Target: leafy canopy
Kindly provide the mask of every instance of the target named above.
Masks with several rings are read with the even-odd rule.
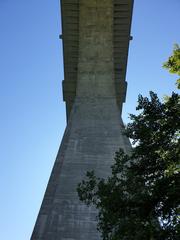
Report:
[[[104,240],[154,240],[176,240],[180,239],[180,98],[179,94],[174,93],[165,101],[162,103],[154,92],[150,92],[150,98],[139,96],[137,109],[140,113],[137,115],[130,114],[132,122],[127,125],[126,132],[127,137],[131,138],[133,146],[131,153],[127,154],[121,149],[115,154],[115,163],[111,166],[112,174],[106,179],[98,178],[93,172],[87,172],[86,178],[79,184],[77,189],[80,200],[88,205],[91,204],[95,205],[98,210],[98,229],[101,233]]]
[[[170,73],[177,74],[179,77],[180,75],[180,48],[178,44],[175,44],[174,46],[173,55],[169,57],[168,61],[163,64],[163,67],[169,70]],[[179,90],[180,88],[180,78],[178,78],[176,83],[178,88]]]

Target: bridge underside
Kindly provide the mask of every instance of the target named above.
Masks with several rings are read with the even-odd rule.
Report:
[[[125,102],[127,83],[125,80],[126,78],[127,60],[128,56],[129,42],[131,39],[130,33],[132,14],[133,4],[133,0],[92,0],[87,2],[87,8],[83,14],[87,14],[88,22],[86,24],[87,32],[90,32],[94,23],[97,26],[97,21],[101,20],[101,26],[104,28],[106,24],[107,5],[111,2],[112,19],[111,20],[111,32],[108,34],[112,34],[111,45],[112,43],[112,54],[113,69],[114,77],[110,81],[114,81],[114,85],[116,93],[116,100],[118,105],[121,113],[122,107],[122,103]],[[77,85],[79,65],[80,43],[79,45],[80,38],[80,34],[82,34],[82,24],[85,28],[85,26],[80,15],[80,10],[85,1],[77,0],[61,0],[62,32],[61,37],[63,41],[64,57],[64,71],[63,92],[63,97],[66,104],[67,116],[67,120],[73,105],[75,98],[77,94]],[[98,29],[96,29],[97,33],[97,39],[99,39],[101,35],[101,28],[98,36]],[[87,51],[91,51],[91,45],[87,43],[88,46]],[[103,17],[101,19],[97,18],[101,16]],[[99,8],[95,8],[98,4]],[[104,15],[101,15],[104,12]],[[96,58],[94,55],[94,59]]]

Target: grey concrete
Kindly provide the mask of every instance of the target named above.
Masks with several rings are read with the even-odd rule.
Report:
[[[112,36],[111,40],[112,50],[111,56],[113,57],[113,65],[116,99],[118,105],[121,113],[122,104],[125,100],[127,83],[125,82],[126,77],[127,59],[128,55],[129,41],[131,38],[130,33],[132,13],[133,4],[133,0],[97,0],[95,1],[89,0],[85,2],[89,3],[89,4],[84,12],[87,18],[88,22],[86,23],[87,33],[93,29],[99,40],[97,40],[102,42],[102,38],[105,33],[101,36],[97,34],[98,30],[99,32],[98,25],[102,27],[107,29],[106,24],[106,18],[108,14],[108,4],[111,4],[112,17],[111,22],[111,32]],[[67,116],[67,120],[69,116],[76,96],[78,72],[79,52],[81,51],[79,43],[80,41],[80,33],[82,24],[84,24],[80,15],[80,9],[82,9],[82,1],[78,0],[61,0],[62,20],[62,26],[63,34],[62,34],[64,54],[64,72],[65,78],[63,82],[63,97],[66,102]],[[93,41],[93,46],[96,45],[96,38],[94,42]],[[96,3],[99,7],[96,12]],[[96,24],[96,28],[93,28],[93,24]],[[102,33],[100,30],[99,34]],[[86,41],[87,45],[89,43]]]
[[[131,147],[129,141],[123,134],[124,127],[120,115],[120,107],[118,101],[122,104],[124,97],[124,82],[119,86],[120,90],[117,90],[116,78],[114,68],[114,1],[108,0],[69,0],[64,2],[70,8],[72,4],[78,8],[78,60],[76,63],[77,68],[75,73],[76,77],[76,82],[71,81],[71,74],[65,64],[64,98],[68,107],[68,123],[65,132],[51,175],[38,217],[34,229],[31,240],[97,240],[101,238],[96,228],[96,210],[92,207],[87,207],[78,200],[76,189],[77,185],[84,177],[87,170],[95,170],[96,174],[101,177],[107,177],[110,172],[110,166],[112,165],[114,153],[121,147],[128,152]],[[67,44],[65,45],[64,58],[69,60]],[[69,61],[66,65],[72,67],[72,66]],[[64,28],[63,33],[68,37]],[[77,18],[76,10],[74,14]],[[71,43],[75,40],[71,39]]]

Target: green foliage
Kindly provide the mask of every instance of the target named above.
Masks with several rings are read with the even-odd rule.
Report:
[[[175,44],[174,46],[173,55],[169,57],[168,61],[163,64],[163,67],[169,70],[170,73],[177,74],[179,77],[180,75],[180,48],[178,44]],[[179,90],[180,88],[180,78],[178,78],[176,83],[178,88]]]
[[[128,156],[121,148],[116,154],[111,176],[106,179],[97,178],[94,172],[87,172],[86,179],[79,183],[77,190],[79,195],[80,200],[88,205],[93,204],[98,210],[98,228],[102,235],[103,240],[176,240],[180,239],[180,95],[175,93],[167,97],[162,103],[154,92],[150,92],[150,98],[139,96],[137,109],[139,112],[138,116],[131,114],[130,117],[132,121],[127,126],[125,134],[131,139],[134,146]],[[175,45],[173,54],[164,65],[171,73],[177,73],[180,77],[180,49],[178,45]],[[178,88],[180,88],[180,78],[177,81]]]
[[[180,139],[179,135],[180,131],[180,96],[174,92],[166,101],[161,103],[156,94],[150,91],[150,99],[139,96],[137,110],[141,111],[138,116],[130,115],[132,122],[127,125],[126,135],[132,139],[134,146],[130,155],[125,154],[121,148],[118,153],[116,151],[115,162],[112,168],[112,174],[106,180],[96,177],[93,171],[87,173],[87,178],[78,185],[78,192],[80,200],[87,204],[94,204],[98,210],[98,228],[101,233],[104,240],[154,240],[176,240],[180,239]]]

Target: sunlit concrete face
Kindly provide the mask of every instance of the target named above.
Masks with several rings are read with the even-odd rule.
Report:
[[[51,175],[38,217],[34,229],[31,240],[96,240],[100,239],[100,235],[97,230],[97,224],[96,220],[97,212],[93,207],[87,207],[79,201],[76,190],[78,184],[84,177],[86,171],[94,170],[97,175],[101,177],[107,177],[110,173],[110,167],[113,162],[114,153],[121,147],[127,152],[131,149],[129,141],[123,134],[124,127],[120,115],[120,109],[117,100],[116,82],[114,68],[114,1],[108,0],[64,0],[62,3],[62,9],[64,16],[64,47],[65,69],[64,92],[64,98],[67,104],[69,113],[67,126],[64,135]],[[76,36],[70,31],[66,30],[65,26],[69,27],[67,15],[72,13],[72,16],[78,16],[78,22],[76,17],[71,17],[78,24],[72,28],[77,29],[78,41]],[[75,55],[68,55],[72,48]],[[127,12],[123,5],[122,3],[122,11]],[[72,62],[71,56],[78,62]],[[71,77],[76,76],[76,81]],[[77,66],[75,70],[71,66]],[[75,50],[72,46],[77,46]]]
[[[81,1],[79,16],[81,20],[79,23],[79,52],[78,71],[77,94],[78,97],[115,97],[115,90],[113,70],[113,6],[112,1],[106,1]]]

